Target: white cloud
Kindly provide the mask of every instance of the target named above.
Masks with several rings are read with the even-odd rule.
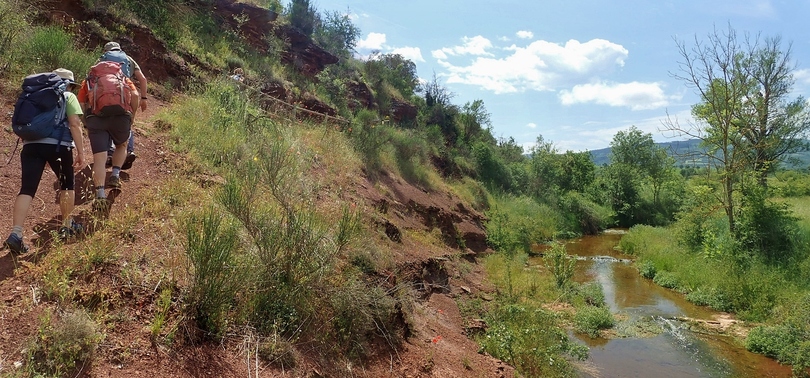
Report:
[[[358,41],[357,46],[358,49],[365,49],[378,50],[383,48],[386,41],[386,35],[382,33],[375,33],[373,32],[368,34],[367,38]]]
[[[518,31],[516,34],[518,38],[525,39],[532,39],[534,36],[533,32],[529,31],[527,31],[521,30],[523,31]]]
[[[802,70],[798,70],[794,71],[794,78],[796,82],[806,84],[810,84],[810,69],[800,69]]]
[[[526,126],[529,128],[533,129],[537,127],[538,126],[534,123],[528,123]]]
[[[425,60],[422,56],[421,51],[419,47],[402,47],[393,49],[391,53],[400,55],[407,59],[408,59],[414,62],[425,62]]]
[[[504,50],[511,51],[511,55],[501,58],[477,56],[468,66],[457,66],[444,59],[439,58],[439,64],[447,70],[445,74],[448,83],[459,83],[479,86],[496,94],[522,92],[527,90],[544,91],[555,90],[560,87],[578,84],[602,73],[609,72],[623,65],[629,51],[622,46],[600,38],[583,43],[572,39],[563,45],[545,41],[535,41],[525,47],[511,46]],[[441,49],[449,55],[454,48]]]
[[[633,110],[655,109],[667,106],[673,98],[665,94],[661,83],[643,83],[634,81],[629,83],[608,84],[604,83],[594,83],[574,86],[571,90],[562,90],[559,96],[563,105],[569,105],[585,103],[593,103],[618,107],[627,107]]]
[[[479,35],[471,38],[466,36],[462,38],[463,45],[451,47],[446,47],[439,50],[434,50],[432,53],[434,58],[438,52],[451,56],[462,55],[491,56],[493,55],[486,50],[493,48],[493,46],[490,40]]]
[[[439,60],[444,60],[448,59],[448,57],[443,51],[439,50],[435,50],[431,52],[431,55],[435,58]]]

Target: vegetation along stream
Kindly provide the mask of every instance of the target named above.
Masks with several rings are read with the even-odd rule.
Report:
[[[649,376],[672,377],[791,377],[791,369],[763,356],[746,351],[729,336],[712,332],[699,331],[682,320],[686,318],[702,320],[713,320],[719,313],[705,307],[697,306],[685,300],[681,294],[659,286],[641,276],[632,264],[631,257],[622,254],[615,249],[624,232],[610,230],[600,235],[583,237],[566,244],[567,253],[578,258],[574,280],[579,282],[596,281],[602,286],[607,304],[617,319],[617,323],[609,337],[592,338],[578,333],[573,335],[590,348],[589,366],[584,377],[640,377]],[[542,260],[536,259],[531,264],[542,264]]]

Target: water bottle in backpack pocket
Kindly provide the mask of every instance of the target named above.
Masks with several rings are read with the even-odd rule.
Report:
[[[89,97],[90,111],[93,115],[104,117],[129,114],[132,114],[131,100],[132,96],[131,89],[124,74],[121,69],[121,64],[116,62],[108,61],[101,61],[90,68],[86,82]]]
[[[64,95],[67,84],[64,80],[53,72],[30,75],[24,78],[22,85],[22,91],[15,104],[12,119],[12,129],[17,136],[26,141],[38,140],[51,137],[61,141],[67,127],[66,116],[66,100]]]

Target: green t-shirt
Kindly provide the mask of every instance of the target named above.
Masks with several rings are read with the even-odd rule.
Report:
[[[66,116],[75,115],[82,115],[83,113],[80,105],[76,95],[71,92],[65,92],[66,102]]]

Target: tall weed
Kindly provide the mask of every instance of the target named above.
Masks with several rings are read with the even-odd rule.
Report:
[[[360,155],[367,169],[371,172],[375,172],[383,167],[383,157],[385,150],[392,138],[392,132],[388,126],[379,122],[377,114],[369,110],[361,110],[357,114],[352,125],[348,131],[356,149]]]
[[[189,296],[197,324],[215,338],[221,337],[225,332],[229,318],[230,307],[233,299],[241,289],[239,285],[242,281],[238,270],[234,265],[235,259],[234,255],[239,246],[235,227],[228,224],[216,210],[208,210],[197,215],[190,216],[186,223],[187,243],[186,250],[191,263],[190,272],[192,279]]]
[[[490,210],[486,212],[488,219],[486,225],[488,242],[494,249],[507,253],[523,252],[529,253],[533,245],[552,239],[557,229],[557,214],[545,205],[539,203],[528,197],[500,197]]]

